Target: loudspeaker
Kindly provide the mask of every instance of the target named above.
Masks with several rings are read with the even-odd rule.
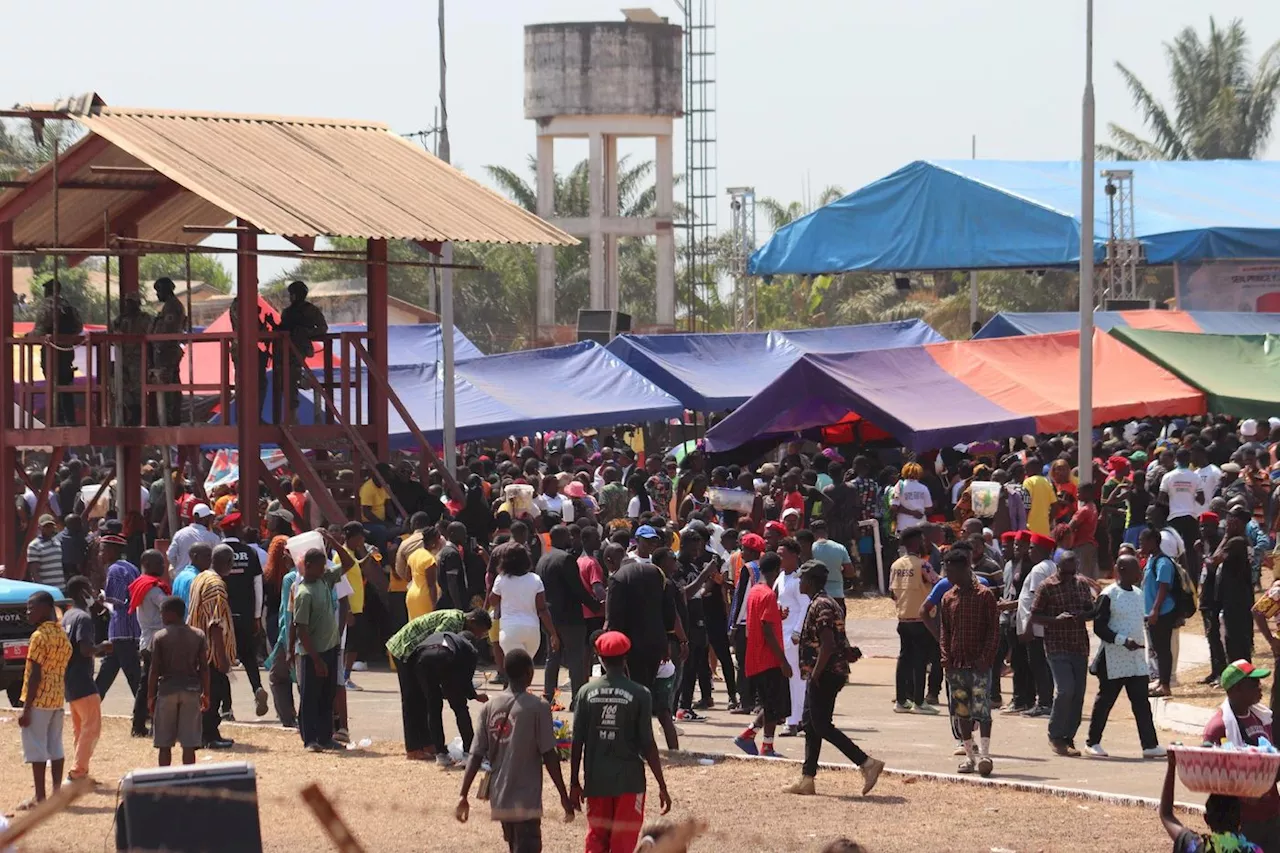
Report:
[[[235,850],[244,853],[261,853],[262,847],[254,767],[244,761],[202,765],[189,765],[132,771],[122,779],[117,817],[116,845],[118,851],[137,849],[162,850],[184,853]]]
[[[614,311],[591,309],[580,309],[578,314],[577,333],[577,341],[593,340],[606,346],[616,335],[631,332],[631,316],[626,313]]]

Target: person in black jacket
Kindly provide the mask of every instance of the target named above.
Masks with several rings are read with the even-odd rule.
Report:
[[[477,639],[471,632],[465,631],[458,633],[444,631],[428,636],[411,654],[407,664],[416,671],[426,702],[428,732],[438,765],[449,768],[457,763],[447,753],[443,723],[443,703],[447,701],[454,714],[464,752],[470,751],[474,733],[468,707],[468,701],[488,702],[487,696],[476,693],[473,681],[478,660]],[[478,610],[476,619],[468,619],[467,625],[486,630],[487,615]]]
[[[628,657],[628,669],[631,679],[652,691],[658,668],[662,661],[669,658],[668,627],[676,624],[675,606],[664,593],[666,580],[661,570],[651,559],[648,545],[645,556],[626,560],[617,571],[610,574],[607,589],[605,631],[620,631],[632,642]]]
[[[466,610],[470,608],[465,562],[463,555],[468,536],[468,529],[464,524],[455,521],[449,523],[446,532],[447,542],[436,556],[438,581],[441,589],[441,595],[437,609],[455,609]]]
[[[571,533],[565,525],[559,524],[550,529],[551,548],[539,558],[535,569],[543,582],[547,606],[560,641],[559,649],[551,651],[546,657],[544,680],[544,698],[555,708],[555,695],[562,663],[569,669],[572,698],[586,681],[587,661],[587,629],[582,607],[596,613],[601,612],[603,606],[582,583],[576,560],[568,551],[571,543]]]

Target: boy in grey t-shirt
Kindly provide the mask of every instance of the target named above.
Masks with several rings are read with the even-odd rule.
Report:
[[[483,708],[463,780],[455,817],[465,823],[470,811],[468,796],[474,778],[487,758],[491,766],[488,790],[492,819],[501,822],[504,838],[511,853],[537,853],[541,852],[542,780],[541,765],[545,767],[559,794],[566,822],[572,821],[575,810],[564,783],[554,738],[550,706],[546,701],[527,692],[534,675],[533,662],[527,652],[517,649],[507,653],[503,663],[510,687],[494,697]]]

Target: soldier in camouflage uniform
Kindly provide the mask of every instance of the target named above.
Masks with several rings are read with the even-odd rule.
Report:
[[[291,411],[296,411],[304,366],[297,356],[299,352],[304,359],[312,355],[315,341],[323,339],[328,331],[327,321],[319,308],[307,300],[308,288],[302,281],[294,281],[288,287],[291,302],[281,313],[276,329],[288,333],[291,342],[298,352],[290,352],[288,361],[289,389],[289,403]],[[281,366],[277,352],[276,369],[278,374]]]
[[[151,321],[150,334],[175,334],[187,331],[187,320],[185,310],[181,302],[175,295],[175,284],[167,277],[163,277],[154,282],[154,290],[162,307]],[[151,356],[150,369],[152,380],[158,384],[175,384],[179,382],[180,368],[183,355],[183,345],[178,341],[151,342]],[[160,404],[163,408],[163,425],[176,426],[181,420],[181,394],[175,391],[159,393]]]
[[[117,391],[123,402],[123,425],[136,426],[141,424],[142,400],[141,390],[142,380],[142,343],[124,343],[116,348],[121,362],[121,386]],[[121,312],[112,325],[112,331],[117,334],[145,336],[151,329],[153,318],[148,312],[142,311],[141,296],[137,292],[125,294],[121,300]],[[116,375],[113,370],[112,381],[114,385]]]
[[[56,279],[50,279],[45,285],[45,299],[39,308],[31,337],[57,336],[62,339],[71,336],[80,336],[83,332],[83,322],[77,309],[61,296],[61,283]],[[70,342],[61,339],[54,350],[48,347],[41,348],[41,368],[45,375],[49,375],[50,366],[47,362],[50,351],[54,353],[55,371],[54,380],[58,386],[71,386],[75,379],[74,349]],[[59,391],[56,395],[56,412],[52,422],[60,426],[72,425],[74,421],[74,393]]]

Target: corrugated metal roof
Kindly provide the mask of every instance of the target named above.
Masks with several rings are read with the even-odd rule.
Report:
[[[60,174],[60,180],[97,178],[90,165],[146,166],[185,189],[140,221],[139,238],[194,243],[204,236],[181,234],[183,224],[212,225],[239,218],[269,233],[289,237],[343,236],[376,239],[570,245],[577,240],[377,123],[317,119],[96,107],[75,119],[111,145],[74,175]],[[60,195],[61,244],[97,229],[99,244],[104,209],[116,216],[148,192],[126,190],[63,190]],[[47,197],[18,217],[15,236],[20,246],[51,245],[52,207]]]

